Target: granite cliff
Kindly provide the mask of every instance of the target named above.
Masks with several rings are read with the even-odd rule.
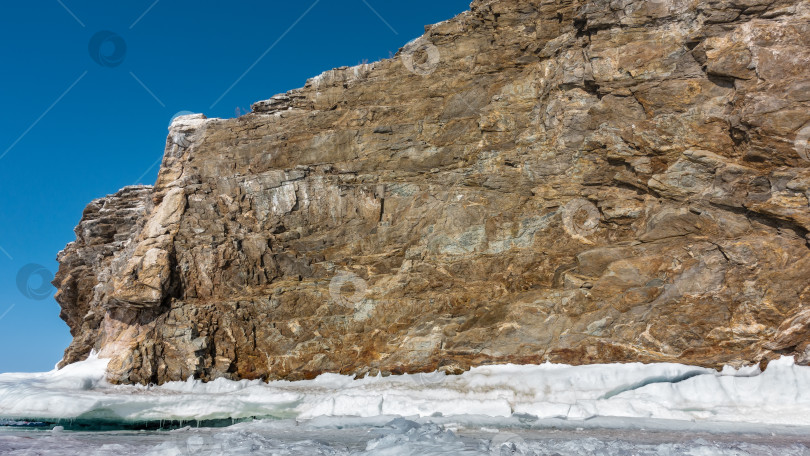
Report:
[[[93,348],[111,359],[108,375],[116,383],[158,383],[189,378],[301,379],[327,372],[350,374],[444,371],[455,373],[483,363],[679,362],[710,367],[762,363],[786,353],[810,363],[810,48],[810,2],[789,0],[475,0],[468,12],[433,26],[389,60],[330,71],[308,81],[304,87],[254,104],[249,115],[227,120],[185,115],[172,122],[158,179],[154,186],[130,187],[89,204],[76,231],[77,239],[58,255],[57,300],[74,337],[62,364],[84,359]]]

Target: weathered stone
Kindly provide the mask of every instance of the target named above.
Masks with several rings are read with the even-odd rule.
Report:
[[[476,0],[467,13],[432,27],[390,60],[326,72],[301,88],[255,104],[250,115],[226,120],[184,115],[172,124],[156,186],[129,188],[89,205],[76,232],[78,239],[59,254],[58,298],[74,337],[63,364],[83,359],[92,348],[111,358],[110,381],[142,383],[196,378],[308,378],[327,371],[348,374],[417,372],[441,369],[452,373],[485,363],[672,361],[714,367],[764,362],[787,353],[810,363],[807,305],[810,300],[810,165],[807,142],[810,131],[810,4],[797,0]]]

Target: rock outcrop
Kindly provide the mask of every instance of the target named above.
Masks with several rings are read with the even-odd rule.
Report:
[[[329,71],[307,82],[305,87],[255,104],[250,115],[226,120],[185,115],[172,124],[156,186],[130,188],[89,204],[76,231],[78,239],[59,254],[58,299],[74,337],[62,363],[83,359],[93,348],[112,358],[108,377],[116,383],[145,383],[196,378],[300,379],[331,371],[347,374],[456,371],[487,363],[670,361],[712,367],[766,362],[785,353],[810,363],[810,147],[810,2],[796,0],[476,0],[467,13],[433,26],[391,60]]]

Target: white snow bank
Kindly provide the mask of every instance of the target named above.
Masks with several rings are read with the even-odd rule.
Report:
[[[157,387],[113,386],[103,381],[107,360],[92,358],[59,370],[38,374],[0,374],[0,418],[55,419],[101,419],[114,421],[177,420],[205,420],[231,418],[264,417],[307,419],[328,416],[470,416],[509,417],[514,414],[534,416],[543,419],[581,420],[596,417],[613,417],[721,421],[792,425],[810,425],[810,367],[795,366],[791,357],[772,362],[763,374],[755,368],[714,370],[675,364],[620,364],[577,366],[545,364],[524,366],[508,365],[478,367],[458,376],[435,374],[371,377],[358,380],[335,374],[324,374],[313,380],[296,382],[227,381],[221,379],[207,384],[198,381],[176,382]]]

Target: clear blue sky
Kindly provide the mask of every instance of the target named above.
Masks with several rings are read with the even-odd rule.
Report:
[[[303,85],[306,79],[330,68],[386,58],[407,42],[423,33],[425,25],[445,20],[467,9],[470,0],[319,0],[282,1],[144,0],[113,2],[78,0],[34,0],[4,3],[0,17],[0,147],[0,339],[0,372],[50,370],[71,340],[67,326],[58,318],[59,309],[50,286],[41,287],[40,278],[56,272],[55,254],[75,238],[73,231],[87,202],[132,184],[155,181],[170,118],[179,111],[203,112],[210,117],[234,117],[237,109],[248,110],[251,103]],[[22,293],[17,284],[18,272],[29,264],[42,265],[44,270],[31,270]],[[101,44],[91,56],[94,35]]]

